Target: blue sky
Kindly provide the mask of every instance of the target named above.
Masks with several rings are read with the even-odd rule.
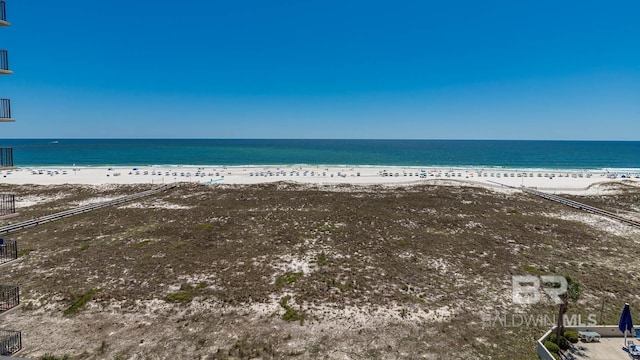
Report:
[[[10,28],[0,28],[0,47],[8,50],[13,75],[0,78],[0,97],[11,98],[15,124],[1,124],[0,138],[343,138],[442,139],[517,139],[640,140],[640,2],[636,1],[398,1],[291,1],[143,0],[120,2],[65,0],[6,1]]]

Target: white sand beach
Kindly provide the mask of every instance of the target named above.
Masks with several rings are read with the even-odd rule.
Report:
[[[283,181],[291,181],[301,183],[330,184],[407,184],[448,180],[485,185],[493,187],[501,184],[517,187],[522,186],[556,192],[578,192],[587,189],[595,183],[618,181],[624,181],[632,185],[640,186],[640,170],[615,171],[544,170],[461,168],[411,167],[392,167],[302,166],[247,166],[213,167],[179,166],[166,167],[152,166],[136,166],[132,167],[66,167],[20,168],[0,171],[0,182],[10,184],[34,184],[39,185],[62,184],[86,184],[90,185],[113,184],[157,184],[177,182],[185,182],[211,184],[253,184]]]

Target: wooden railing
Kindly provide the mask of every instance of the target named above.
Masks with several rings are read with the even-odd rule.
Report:
[[[570,207],[591,213],[611,218],[632,226],[640,228],[640,222],[632,219],[627,218],[611,212],[582,203],[556,195],[543,192],[525,187],[518,187],[512,186],[489,180],[488,182],[505,187],[521,190],[527,193],[538,196],[545,199],[563,204]]]
[[[531,194],[536,195],[545,199],[557,202],[577,209],[607,217],[611,218],[635,227],[640,227],[640,222],[619,215],[605,210],[601,209],[582,203],[556,195],[543,192],[531,189],[526,188],[522,188],[522,190]]]

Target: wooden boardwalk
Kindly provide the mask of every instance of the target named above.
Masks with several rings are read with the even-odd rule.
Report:
[[[552,194],[545,193],[540,191],[527,188],[520,188],[525,192],[539,196],[545,199],[561,203],[568,206],[591,213],[596,214],[614,219],[627,224],[633,226],[640,228],[640,222],[630,219],[621,216],[615,213],[598,208],[582,203],[556,195]]]
[[[53,221],[78,214],[83,213],[102,208],[119,204],[159,193],[173,188],[177,186],[176,183],[163,185],[157,188],[133,194],[112,200],[83,206],[34,219],[1,227],[0,228],[0,234],[9,234],[26,228]]]
[[[493,181],[489,181],[491,183],[519,190],[553,201],[581,210],[591,213],[603,216],[620,221],[628,225],[640,228],[640,221],[629,219],[621,216],[615,213],[598,208],[582,203],[556,195],[547,193],[524,187],[515,187],[503,184]]]

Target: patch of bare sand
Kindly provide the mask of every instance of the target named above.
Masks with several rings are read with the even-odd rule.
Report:
[[[105,202],[117,199],[121,197],[122,196],[106,196],[102,197],[94,197],[75,202],[73,205],[79,207],[98,203]]]
[[[16,199],[15,205],[17,209],[24,208],[56,201],[64,198],[69,195],[61,192],[57,194],[44,196],[40,195],[34,195],[18,196]]]
[[[168,209],[187,210],[193,208],[190,206],[186,206],[167,202],[165,201],[159,200],[157,201],[152,201],[134,202],[128,203],[125,205],[120,206],[117,208],[124,209]]]

